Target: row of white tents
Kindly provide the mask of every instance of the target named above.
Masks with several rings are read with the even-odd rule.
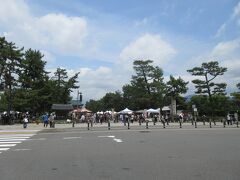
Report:
[[[145,113],[143,112],[152,113],[160,113],[160,108],[156,109],[153,109],[152,108],[145,110],[135,111],[135,112],[140,113]],[[131,110],[127,108],[125,108],[125,109],[119,112],[119,114],[129,114],[133,113],[134,111]]]
[[[156,109],[151,109],[153,108],[143,110],[135,111],[131,110],[127,108],[123,109],[123,110],[118,112],[110,111],[102,112],[104,111],[98,112],[96,113],[99,114],[105,114],[103,113],[114,114],[112,113],[117,114],[115,113],[121,114],[125,114],[140,113],[153,113],[160,114],[161,109],[160,108]],[[162,111],[170,111],[170,108],[167,106],[166,106],[162,108]]]

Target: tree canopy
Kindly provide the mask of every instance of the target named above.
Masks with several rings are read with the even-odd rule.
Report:
[[[212,81],[218,76],[220,76],[224,74],[227,70],[228,69],[224,67],[220,67],[218,62],[216,61],[210,61],[212,62],[202,63],[201,67],[194,67],[193,69],[187,70],[190,74],[194,76],[199,76],[204,78],[202,79],[196,79],[192,81],[195,85],[196,89],[197,89],[196,94],[208,94],[208,95],[211,100],[212,95],[217,94],[224,94],[225,92],[226,87],[226,83],[217,83]]]
[[[1,106],[2,110],[7,110],[8,113],[12,110],[24,111],[41,112],[50,110],[52,103],[68,103],[71,99],[70,92],[74,89],[78,88],[77,84],[78,82],[77,80],[79,73],[76,73],[73,77],[68,77],[66,69],[62,69],[58,68],[55,73],[55,77],[50,77],[48,72],[46,70],[46,62],[42,59],[44,56],[40,51],[36,50],[29,49],[24,52],[24,49],[16,47],[14,43],[7,41],[4,37],[0,37],[0,78],[1,90],[5,93],[1,97]]]
[[[164,81],[163,69],[155,64],[152,60],[134,60],[133,65],[134,73],[131,78],[130,82],[122,86],[122,91],[108,92],[99,100],[91,100],[86,103],[86,107],[94,111],[103,110],[112,110],[119,111],[126,107],[135,110],[153,108],[160,108],[166,105],[172,104],[173,100],[177,103],[180,108],[184,109],[192,104],[197,105],[200,113],[205,114],[213,113],[224,114],[232,109],[236,110],[240,108],[240,82],[236,85],[239,91],[233,93],[231,98],[225,95],[226,83],[217,81],[217,77],[224,75],[228,68],[220,67],[218,61],[203,62],[200,67],[195,67],[186,71],[199,78],[192,81],[195,85],[197,96],[193,96],[188,105],[185,100],[181,95],[185,94],[188,90],[187,83],[180,77],[176,78],[171,75],[169,81]],[[72,90],[79,88],[78,83],[79,71],[72,76],[69,76],[66,69],[58,67],[55,72],[47,72],[46,67],[46,63],[43,59],[44,55],[38,50],[29,49],[25,51],[23,47],[18,47],[12,42],[8,42],[4,37],[0,37],[0,89],[1,93],[0,106],[0,110],[7,110],[9,114],[11,110],[39,112],[38,113],[50,110],[52,104],[55,103],[65,104],[70,102],[72,98],[71,95]]]

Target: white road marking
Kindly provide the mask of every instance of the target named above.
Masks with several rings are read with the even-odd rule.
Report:
[[[109,136],[97,136],[100,137],[106,137],[111,138],[115,138],[115,136],[111,135]]]
[[[120,142],[118,143],[123,142],[121,139],[114,138],[116,137],[112,135],[109,136],[97,136],[100,137],[112,138],[115,142]]]
[[[120,143],[120,142],[124,142],[120,139],[118,139],[114,138],[113,140]]]
[[[65,140],[72,139],[81,139],[83,137],[64,137],[63,139]]]
[[[26,138],[27,139],[31,137],[20,137],[14,136],[16,137],[0,137],[0,140],[11,139],[22,139]]]
[[[46,138],[39,138],[37,139],[27,139],[27,141],[31,141],[40,140],[46,140]]]
[[[11,148],[0,148],[0,151],[6,151]]]
[[[11,147],[16,146],[16,144],[0,144],[0,147]]]
[[[6,137],[30,137],[36,134],[0,134],[1,139],[3,136],[3,138]]]
[[[28,139],[12,139],[8,138],[10,139],[0,139],[0,142],[11,141],[24,141]]]
[[[0,132],[17,132],[17,133],[21,132],[25,133],[32,132],[34,133],[39,131],[41,130],[29,130],[26,129],[22,130],[0,130]]]
[[[12,141],[10,142],[0,142],[0,144],[14,144],[12,143],[17,144],[22,143],[19,141]]]
[[[18,132],[20,131],[5,131],[0,131],[0,154],[3,152],[1,151],[5,151],[9,150],[12,147],[17,146],[15,145],[22,143],[20,142],[32,140],[31,137],[35,135],[34,132],[36,132],[37,131],[32,131],[32,132],[28,134],[28,133],[25,134],[26,131],[25,130],[24,133],[20,133]],[[16,149],[12,151],[23,151],[30,150],[32,149]],[[45,138],[41,138],[39,139],[34,139],[37,140],[45,140]],[[6,134],[1,134],[1,133],[5,133],[3,132],[9,132]],[[10,132],[11,132],[11,134],[7,134]],[[22,132],[24,131],[21,131],[20,132]]]
[[[12,151],[28,151],[32,149],[30,149],[15,149]]]

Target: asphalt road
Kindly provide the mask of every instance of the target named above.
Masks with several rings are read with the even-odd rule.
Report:
[[[82,131],[74,129],[55,130],[57,129],[42,131],[28,140],[21,143],[0,154],[0,179],[3,180],[92,180],[113,179],[120,180],[125,180],[129,179],[134,180],[191,180],[195,179],[212,180],[240,180],[240,130],[236,128],[230,128],[206,129],[202,129],[148,129],[137,130],[87,131]]]

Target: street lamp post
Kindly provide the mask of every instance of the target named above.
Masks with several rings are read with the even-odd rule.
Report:
[[[80,106],[81,108],[82,98],[82,92],[79,92],[78,90],[77,95],[77,110]]]
[[[171,92],[171,120],[174,121],[174,115],[175,117],[177,113],[176,110],[176,102],[175,95],[175,91],[174,87],[172,87]]]
[[[197,108],[194,108],[194,120],[195,128],[197,128],[197,114],[198,116]]]
[[[79,95],[80,106],[81,108],[82,100],[82,92],[80,92]]]
[[[237,129],[239,126],[238,114],[238,110],[235,114],[234,112],[234,117],[236,121]]]

